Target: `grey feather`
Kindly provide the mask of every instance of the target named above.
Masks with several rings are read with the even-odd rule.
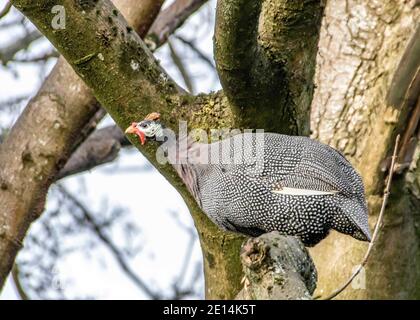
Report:
[[[232,138],[208,145],[200,145],[201,152],[215,152],[229,159],[232,163],[218,164],[188,164],[183,170],[186,182],[204,211],[221,228],[246,234],[252,236],[276,230],[286,235],[299,236],[306,245],[311,246],[324,239],[332,228],[361,240],[370,241],[370,233],[367,218],[368,214],[362,179],[342,154],[330,147],[314,140],[304,137],[295,137],[271,133],[264,133],[264,152],[259,154],[251,152],[256,158],[245,163],[233,163],[233,155],[239,152],[254,150],[256,146],[255,135],[248,134],[236,135],[235,139],[242,138],[245,144],[235,145]],[[279,192],[283,187],[287,192]],[[300,192],[305,189],[309,192]]]

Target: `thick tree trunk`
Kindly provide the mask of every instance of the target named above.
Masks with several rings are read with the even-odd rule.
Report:
[[[388,1],[339,0],[328,2],[321,32],[316,79],[317,88],[314,96],[312,116],[313,137],[342,150],[363,176],[369,205],[371,228],[375,223],[379,210],[384,183],[384,174],[381,170],[390,154],[396,133],[404,133],[414,118],[415,104],[419,96],[418,68],[420,64],[420,37],[417,31],[420,11],[414,2],[398,0]],[[386,210],[384,225],[375,248],[364,273],[355,286],[350,286],[337,298],[346,299],[373,299],[420,298],[420,247],[418,227],[420,207],[418,153],[408,173],[397,177],[392,188],[390,202]],[[360,262],[368,246],[335,232],[310,251],[319,272],[317,294],[328,294],[340,286]],[[415,140],[415,129],[410,134]],[[398,161],[404,161],[402,155]]]

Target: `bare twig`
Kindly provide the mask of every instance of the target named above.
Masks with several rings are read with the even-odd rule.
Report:
[[[176,50],[170,41],[168,39],[167,43],[170,51],[170,55],[173,62],[177,68],[180,73],[189,92],[192,94],[194,93],[193,82],[192,84],[191,78],[182,60],[179,56]]]
[[[0,25],[0,29],[3,30],[9,28],[18,26],[23,24],[25,20],[26,19],[22,16],[18,16],[17,18],[13,17],[13,19],[9,19],[6,21],[1,21]]]
[[[212,60],[209,58],[202,52],[197,47],[194,42],[186,39],[181,36],[177,35],[175,35],[175,38],[179,40],[188,47],[195,53],[197,54],[199,58],[205,62],[210,68],[215,69],[215,66]]]
[[[16,40],[11,44],[0,52],[0,59],[2,64],[5,65],[10,61],[13,60],[14,57],[16,53],[29,47],[30,44],[36,40],[42,38],[43,35],[37,30],[32,30],[34,31],[29,32],[23,37]]]
[[[160,13],[151,28],[148,35],[148,40],[153,41],[156,48],[162,45],[173,32],[177,29],[195,12],[205,3],[209,0],[177,0],[167,8]]]
[[[65,188],[61,185],[57,185],[59,191],[75,205],[81,212],[84,218],[88,223],[91,228],[103,243],[111,252],[121,268],[132,281],[145,293],[152,299],[160,299],[161,297],[158,293],[154,292],[142,279],[138,277],[134,271],[131,268],[123,256],[121,252],[113,242],[106,234],[100,225],[96,221],[94,215],[74,196]]]
[[[12,6],[12,3],[9,1],[8,1],[5,6],[0,12],[0,19],[1,19],[5,16],[7,15],[10,10]]]
[[[58,58],[59,56],[59,54],[55,51],[50,51],[52,52],[48,52],[44,53],[41,55],[33,57],[23,58],[13,58],[11,61],[19,63],[32,63],[43,62],[51,58]]]
[[[24,289],[20,280],[19,275],[19,269],[16,263],[15,263],[13,268],[12,271],[12,276],[13,280],[17,293],[19,296],[21,300],[30,300],[29,296],[28,295]]]
[[[419,126],[420,120],[420,65],[416,71],[414,76],[411,81],[408,89],[404,98],[404,102],[408,107],[410,111],[409,115],[407,117],[405,128],[402,136],[401,143],[401,147],[398,155],[399,159],[399,163],[397,165],[397,172],[400,173],[403,169],[408,168],[412,160],[414,153],[416,142],[415,136],[415,132]],[[420,31],[416,32],[420,35]]]
[[[28,99],[29,97],[28,95],[24,95],[22,96],[16,96],[11,99],[3,101],[0,101],[0,110],[14,106],[19,104]]]
[[[178,294],[178,297],[180,292],[179,288],[183,286],[182,285],[185,278],[186,273],[191,261],[193,250],[195,244],[197,239],[197,235],[195,229],[192,227],[187,226],[181,222],[178,216],[176,211],[170,211],[171,215],[172,215],[174,220],[180,228],[184,230],[190,237],[186,252],[180,272],[173,286],[175,290]]]
[[[362,262],[355,271],[350,277],[341,287],[325,298],[321,300],[331,300],[342,292],[354,279],[358,275],[362,269],[367,263],[371,252],[382,224],[383,217],[390,193],[390,190],[396,162],[397,157],[398,147],[400,139],[400,135],[397,135],[395,142],[393,154],[385,189],[381,208],[371,241],[363,259]]]

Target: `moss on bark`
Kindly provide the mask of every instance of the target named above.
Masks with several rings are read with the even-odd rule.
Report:
[[[89,1],[81,3],[69,0],[55,1],[33,1],[13,0],[14,5],[20,10],[42,31],[91,89],[98,100],[120,127],[124,129],[133,121],[141,119],[148,113],[158,111],[168,126],[177,131],[176,120],[188,120],[190,128],[200,128],[204,129],[232,127],[251,127],[292,134],[308,134],[308,104],[312,96],[311,78],[313,71],[314,49],[303,46],[293,47],[298,33],[290,32],[293,36],[290,43],[286,41],[289,35],[282,35],[281,41],[270,45],[270,36],[280,37],[273,25],[283,23],[285,32],[293,29],[300,23],[306,23],[303,34],[312,38],[308,45],[316,45],[322,9],[318,1],[299,1],[300,7],[289,1],[280,1],[287,8],[295,10],[296,25],[288,25],[289,21],[271,14],[270,1],[266,0],[263,5],[250,3],[239,11],[234,1],[218,1],[218,26],[226,27],[235,39],[234,44],[240,48],[237,55],[229,53],[229,39],[221,37],[216,29],[216,45],[222,56],[218,60],[218,66],[226,96],[221,92],[193,97],[185,94],[164,72],[141,40],[131,29],[109,1]],[[143,147],[139,145],[138,140],[130,137],[130,141],[143,153],[182,195],[190,209],[199,234],[203,251],[206,281],[206,297],[211,298],[233,298],[240,288],[242,270],[239,258],[239,250],[243,237],[220,231],[201,211],[171,166],[158,164],[155,158],[156,144],[151,143]],[[60,3],[65,7],[67,18],[67,29],[55,31],[51,26],[51,7]],[[236,64],[236,59],[240,60],[239,74],[233,78],[229,75],[223,80],[225,70],[231,73],[229,63]],[[241,42],[249,43],[248,52]],[[286,56],[281,56],[284,48],[288,49]],[[296,60],[291,59],[294,54],[301,58]],[[240,31],[252,22],[245,32]],[[308,27],[316,30],[309,34]],[[249,52],[258,53],[254,58]],[[306,52],[299,55],[300,49]],[[241,86],[235,86],[236,80]],[[313,18],[313,25],[308,23]],[[262,36],[258,36],[259,29]]]
[[[234,111],[239,115],[242,126],[295,135],[309,135],[309,112],[314,87],[312,81],[315,70],[318,37],[323,9],[320,1],[303,1],[275,0],[256,1],[234,0],[218,0],[214,48],[217,68],[225,93],[234,107]]]

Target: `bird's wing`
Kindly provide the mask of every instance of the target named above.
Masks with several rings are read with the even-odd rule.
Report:
[[[363,190],[363,185],[358,175],[344,157],[344,156],[331,147],[307,139],[309,143],[304,143],[299,151],[298,157],[298,161],[294,161],[295,165],[291,167],[284,167],[285,160],[290,156],[286,154],[286,159],[282,159],[283,163],[269,162],[268,166],[275,166],[266,171],[275,172],[272,176],[273,180],[273,192],[281,194],[304,195],[323,195],[341,193],[341,194],[350,195]]]
[[[324,181],[311,177],[308,178],[303,176],[291,174],[281,180],[274,182],[271,187],[273,193],[280,194],[301,196],[320,195],[332,195],[338,193],[339,191],[329,184]]]

